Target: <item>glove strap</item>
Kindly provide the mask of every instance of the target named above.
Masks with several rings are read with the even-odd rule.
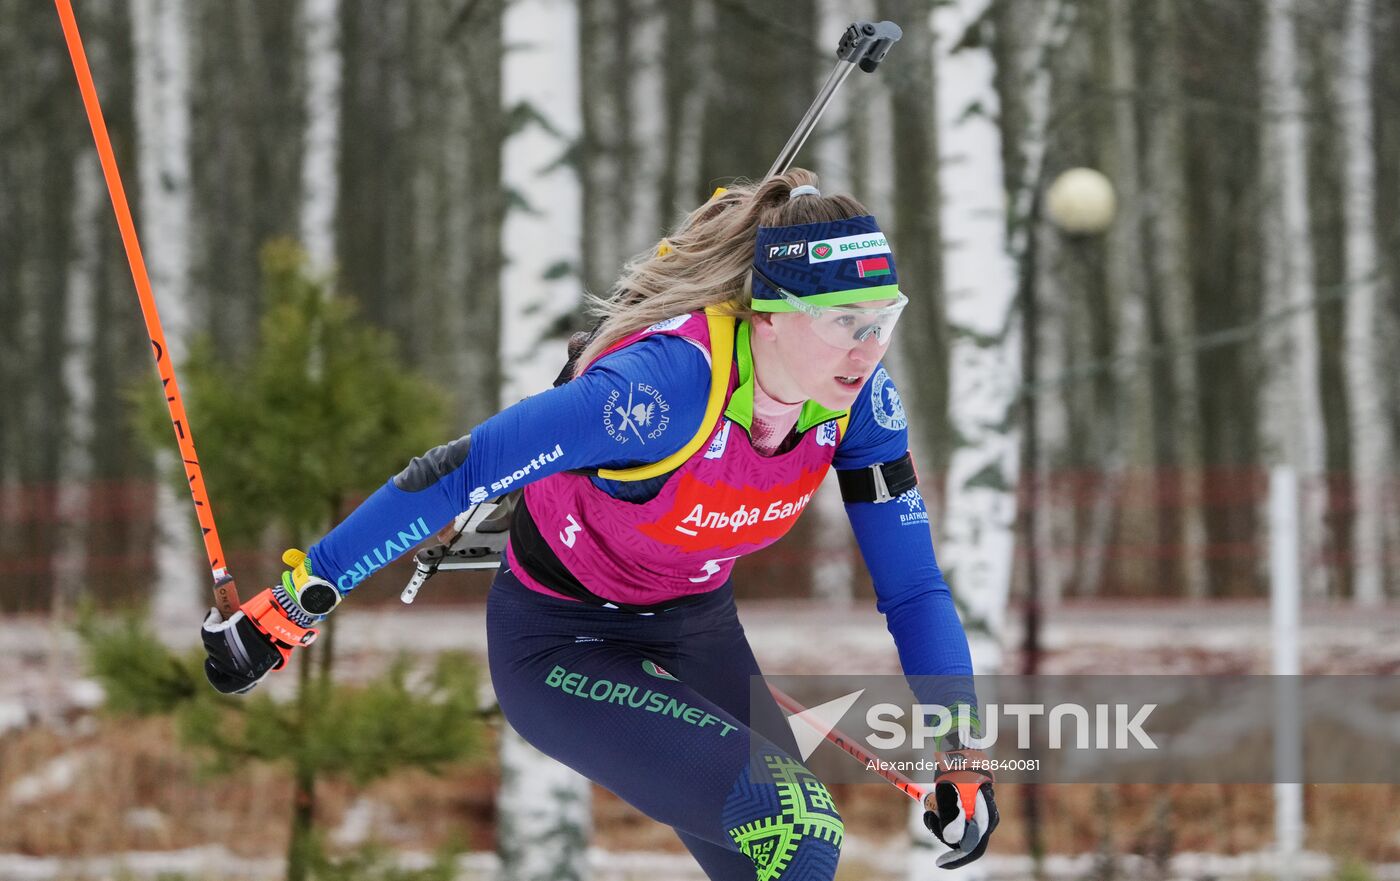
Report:
[[[241,606],[242,611],[258,627],[273,638],[279,645],[279,651],[284,645],[288,649],[282,652],[284,659],[289,656],[291,648],[312,645],[318,634],[318,630],[301,627],[290,620],[281,608],[273,599],[271,590],[263,590]]]
[[[976,796],[983,785],[993,783],[995,779],[993,771],[985,764],[987,757],[984,751],[966,748],[960,748],[946,752],[940,752],[937,757],[937,769],[935,773],[935,786],[941,782],[952,783],[957,790],[963,812],[968,817],[972,817],[975,810]]]

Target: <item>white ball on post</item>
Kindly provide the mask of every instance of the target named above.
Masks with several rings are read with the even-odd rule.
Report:
[[[1047,191],[1045,201],[1046,213],[1055,224],[1067,233],[1082,235],[1102,234],[1111,226],[1116,212],[1116,196],[1112,184],[1106,176],[1095,169],[1080,167],[1067,170],[1057,177]]]

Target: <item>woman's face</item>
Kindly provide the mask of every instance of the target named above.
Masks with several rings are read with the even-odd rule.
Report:
[[[759,381],[769,395],[786,402],[813,400],[830,409],[848,409],[887,351],[890,342],[872,335],[849,349],[834,346],[818,337],[812,330],[812,318],[797,312],[764,313],[754,318],[753,329],[758,342],[754,352]],[[875,308],[889,305],[893,300],[875,300],[852,305]]]

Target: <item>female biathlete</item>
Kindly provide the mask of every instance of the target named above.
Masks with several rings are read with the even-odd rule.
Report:
[[[905,413],[882,359],[904,305],[891,253],[873,217],[851,196],[819,194],[814,173],[795,168],[760,183],[726,190],[687,217],[659,250],[630,262],[608,299],[597,304],[602,322],[574,363],[571,380],[509,407],[460,438],[417,457],[305,554],[289,552],[282,583],[257,595],[226,622],[213,610],[203,625],[209,681],[222,692],[244,692],[285,661],[341,596],[422,537],[481,500],[522,488],[503,565],[492,586],[487,609],[489,669],[503,715],[527,741],[675,830],[713,879],[832,879],[844,828],[826,788],[798,761],[791,733],[775,703],[750,703],[750,676],[761,673],[736,615],[730,575],[736,559],[774,542],[791,528],[830,466],[836,469],[848,514],[906,675],[971,677],[969,646],[934,556],[929,526],[909,456]],[[997,821],[990,775],[941,765],[926,823],[939,839],[962,852],[948,868],[979,858]],[[944,742],[943,759],[962,745]]]

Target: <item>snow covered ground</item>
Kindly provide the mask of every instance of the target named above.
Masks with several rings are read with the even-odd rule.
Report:
[[[221,847],[201,847],[166,852],[135,852],[81,860],[0,854],[0,879],[7,881],[50,881],[61,879],[141,881],[179,876],[204,879],[265,879],[281,877],[281,859],[249,859],[236,856]],[[674,881],[705,881],[696,863],[687,854],[603,851],[594,848],[589,854],[590,877],[596,881],[651,881],[662,877]],[[1201,879],[1278,877],[1277,857],[1266,852],[1228,856],[1188,853],[1174,856],[1162,881],[1197,881]],[[843,850],[841,877],[848,880],[905,877],[906,850],[886,843],[872,844],[848,838]],[[1045,860],[1045,877],[1051,881],[1074,881],[1095,875],[1095,856],[1051,856]],[[1031,877],[1030,857],[989,854],[978,863],[984,867],[988,881],[1017,881]],[[493,881],[499,861],[490,853],[469,853],[459,858],[457,881]],[[1291,863],[1292,877],[1301,881],[1331,877],[1339,868],[1327,855],[1305,852]],[[1154,871],[1140,857],[1122,857],[1117,867],[1120,878],[1152,877]],[[432,863],[431,854],[407,853],[398,855],[398,864],[405,869],[423,869]],[[1367,867],[1374,881],[1400,881],[1400,864]]]
[[[1063,604],[1046,612],[1043,673],[1269,673],[1270,642],[1269,609],[1263,601],[1167,602],[1104,602]],[[740,596],[740,614],[761,665],[770,673],[899,673],[897,658],[882,618],[869,602],[840,607],[817,601],[771,600],[745,602]],[[39,618],[0,618],[0,733],[45,718],[59,718],[101,703],[101,689],[83,676],[77,638]],[[352,679],[376,672],[395,652],[426,653],[453,650],[485,655],[484,608],[479,605],[457,607],[395,606],[347,610],[337,623],[338,671]],[[1338,605],[1309,607],[1303,610],[1303,673],[1400,673],[1400,609],[1361,609]],[[174,649],[194,648],[197,636],[195,627],[167,626],[160,630]],[[1020,615],[1013,610],[1003,644],[1008,654],[1007,670],[1016,670],[1015,649],[1021,642]],[[271,677],[272,689],[290,688],[294,683]]]
[[[1049,611],[1043,636],[1045,673],[1267,673],[1270,651],[1268,606],[1260,601],[1191,604],[1162,602],[1065,604]],[[740,612],[761,664],[771,673],[895,673],[898,669],[893,646],[873,605],[858,601],[851,608],[812,601],[743,601]],[[77,638],[39,619],[0,619],[0,735],[49,720],[80,720],[102,701],[101,688],[83,675]],[[342,675],[353,678],[374,674],[396,652],[484,651],[484,609],[480,606],[406,608],[388,605],[352,609],[340,619],[336,638]],[[180,850],[117,853],[85,859],[0,854],[0,881],[57,881],[61,879],[151,879],[174,875],[205,879],[268,879],[280,876],[280,860],[246,860],[214,845]],[[1400,616],[1391,609],[1378,611],[1329,606],[1305,609],[1303,671],[1311,673],[1400,672]],[[622,853],[596,850],[589,855],[594,879],[614,881],[663,877],[685,881],[702,877],[687,854],[641,851]],[[879,840],[851,829],[843,856],[843,879],[904,876],[908,849],[902,836]],[[1276,875],[1271,853],[1249,852],[1227,856],[1184,852],[1173,857],[1165,878],[1252,878]],[[83,771],[83,753],[79,749],[13,780],[1,797],[16,806],[69,786]],[[1079,879],[1095,873],[1093,853],[1071,857],[1052,855],[1045,865],[1050,879]],[[1022,879],[1031,875],[1027,857],[990,853],[984,862],[990,879]],[[1331,878],[1339,868],[1326,853],[1306,853],[1291,867],[1300,879]],[[497,864],[493,853],[473,852],[461,857],[460,879],[491,879]],[[192,626],[161,629],[180,648],[194,648],[196,633]],[[1118,865],[1119,877],[1148,876],[1156,871],[1125,855]],[[1366,867],[1376,881],[1400,881],[1400,863]],[[1015,669],[1019,624],[1006,635],[1008,669]],[[429,854],[402,853],[398,858],[413,866],[430,860]],[[274,691],[290,691],[292,676],[269,680]]]

